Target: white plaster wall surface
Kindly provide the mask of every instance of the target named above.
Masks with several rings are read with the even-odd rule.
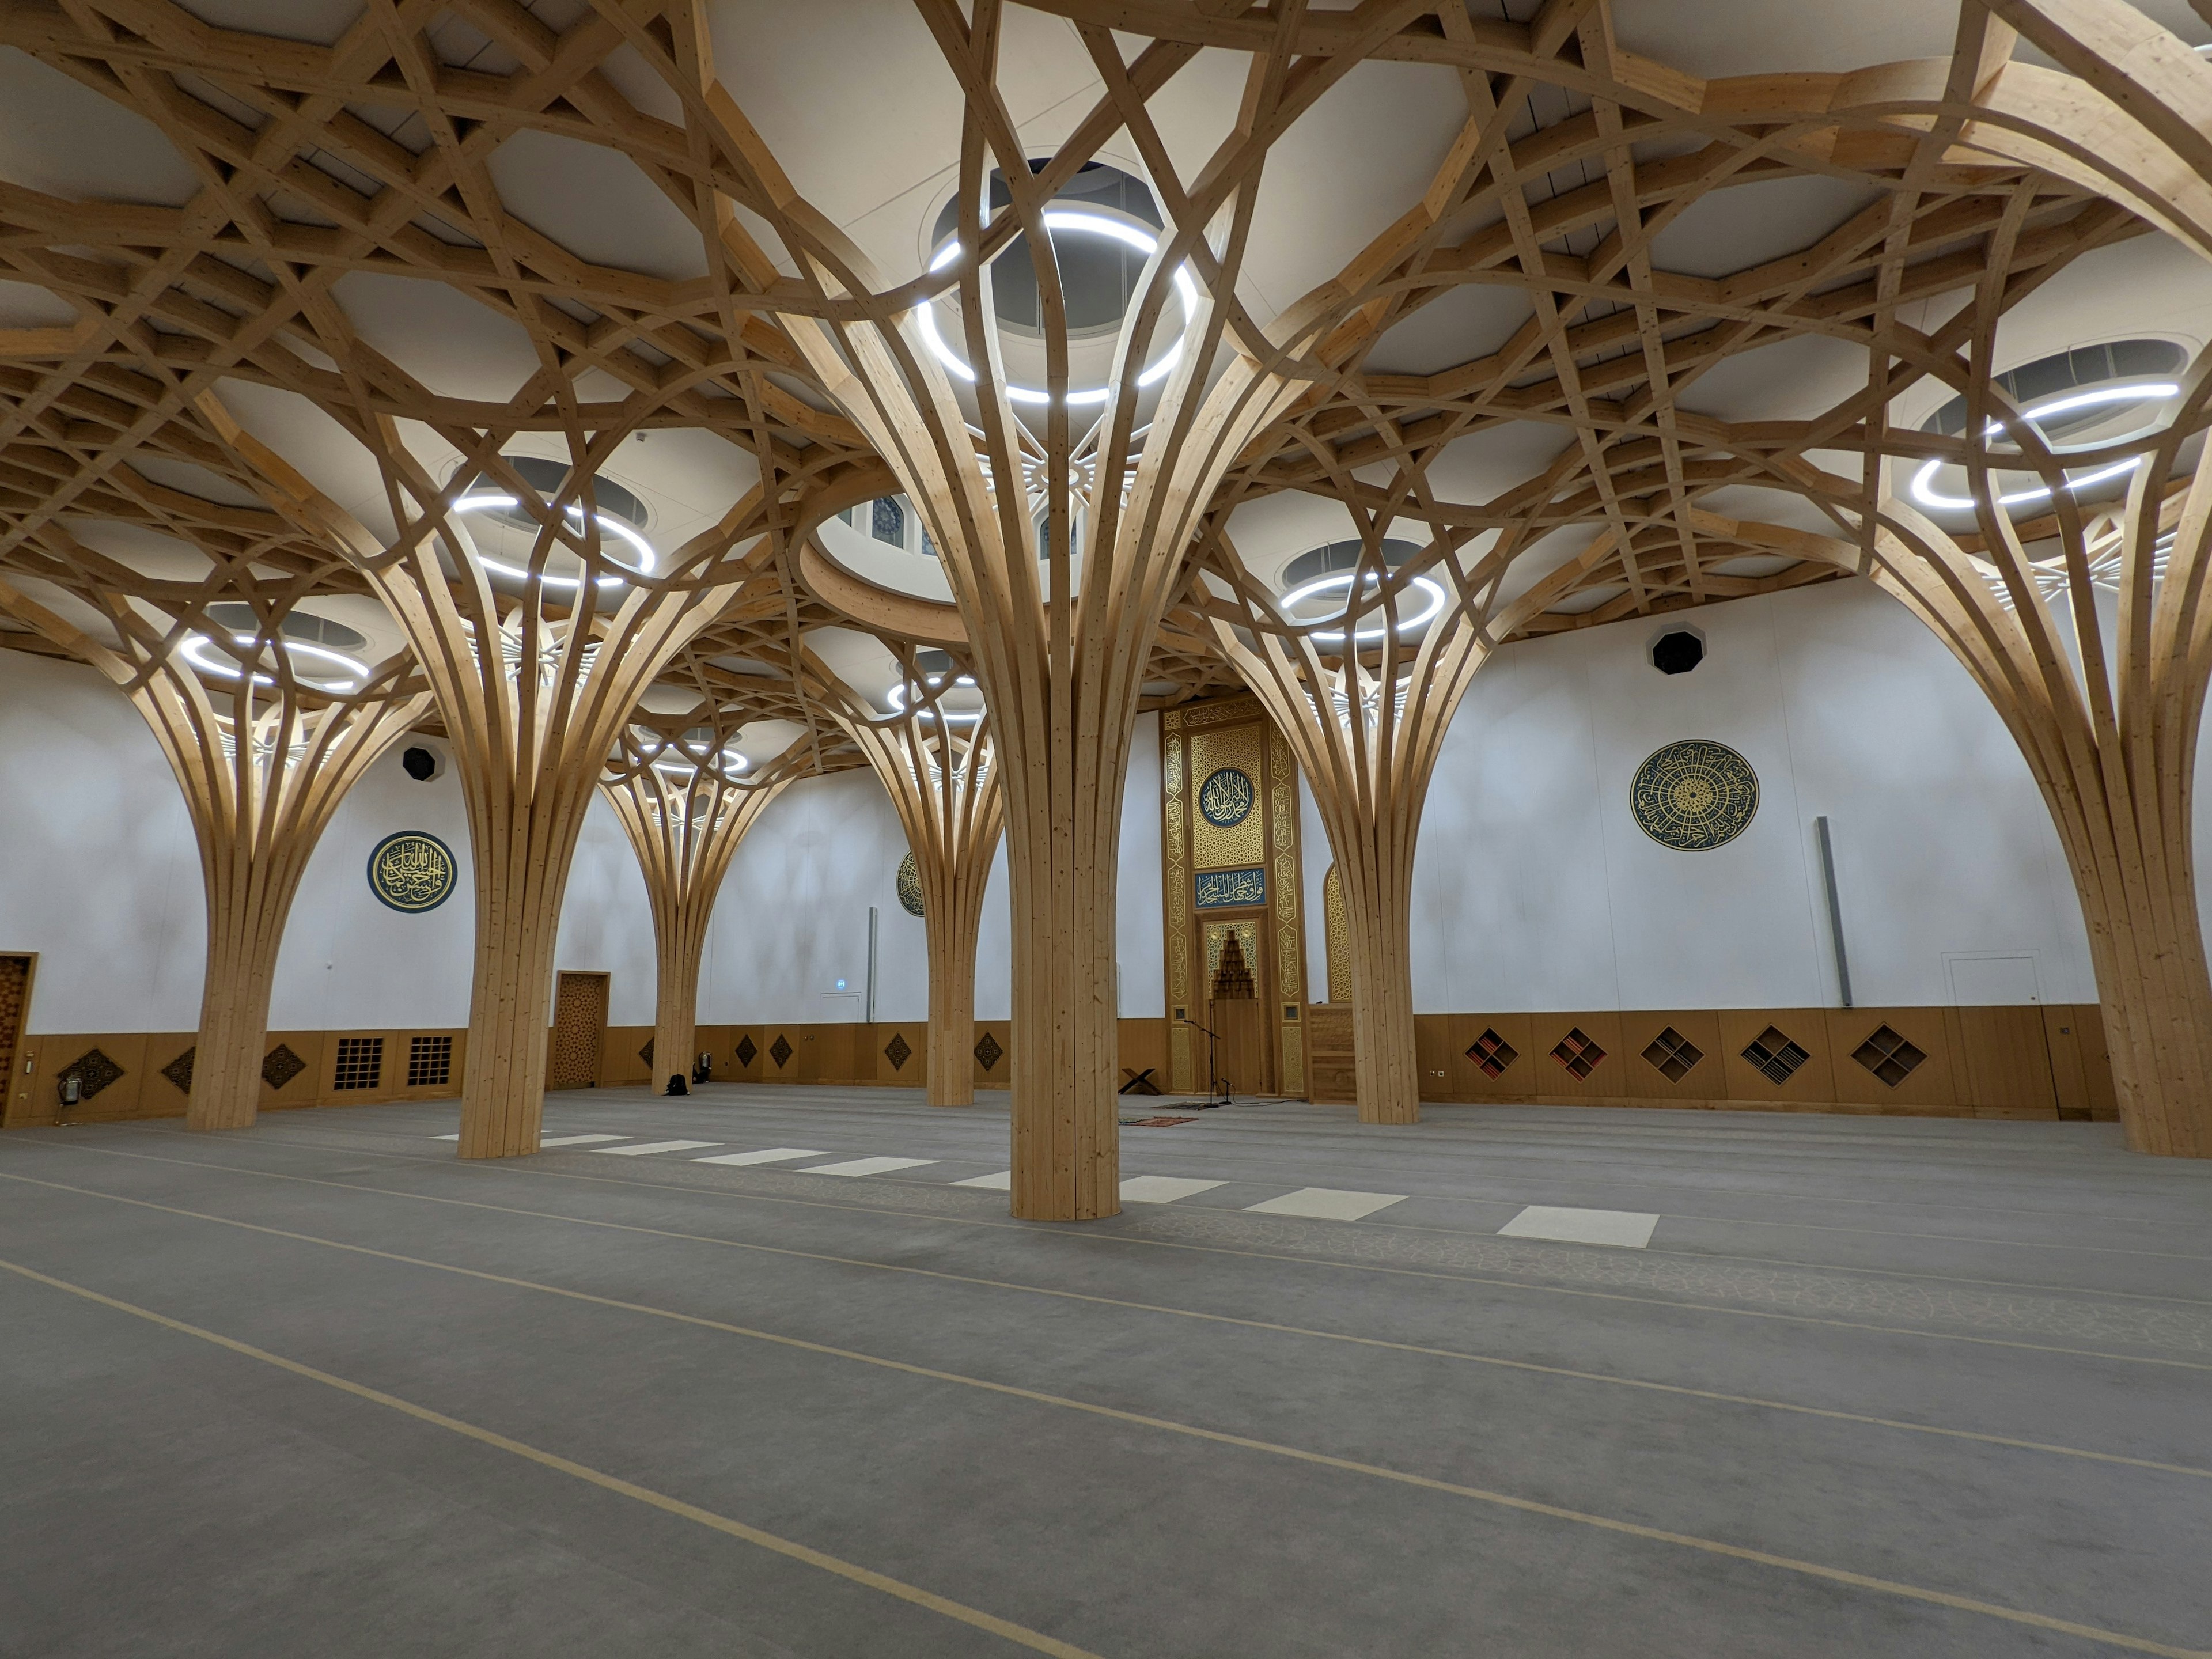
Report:
[[[652,1025],[655,1016],[657,970],[648,895],[636,856],[611,805],[596,793],[580,829],[565,892],[556,944],[556,970],[606,971],[610,975],[608,1024],[617,1025]]]
[[[702,978],[700,1018],[705,1023],[860,1020],[865,1013],[868,907],[878,913],[878,1018],[885,1021],[920,1021],[927,1016],[927,943],[923,923],[903,910],[896,895],[896,871],[908,847],[895,807],[872,772],[863,770],[793,783],[765,810],[737,851],[715,907]],[[979,959],[979,1006],[993,981]],[[999,1000],[1006,999],[1002,953],[997,975]]]
[[[34,1033],[192,1030],[198,1024],[205,938],[204,890],[196,840],[174,776],[143,720],[121,694],[92,668],[0,650],[0,950],[39,954],[27,1028]]]
[[[1851,581],[1713,607],[1681,619],[1705,634],[1707,659],[1690,675],[1662,677],[1649,665],[1648,646],[1669,623],[1626,624],[1508,647],[1474,681],[1447,738],[1424,817],[1415,878],[1413,974],[1421,1011],[1821,1006],[1838,1000],[1812,819],[1831,818],[1856,1001],[1869,1006],[1949,1002],[1948,957],[1970,953],[2033,952],[2045,1000],[2094,1000],[2085,933],[2055,836],[2024,762],[1977,687],[1918,622],[1869,585]],[[1644,836],[1627,807],[1632,775],[1654,749],[1686,737],[1716,739],[1743,753],[1761,781],[1758,817],[1737,840],[1711,853],[1678,854]]]
[[[418,781],[405,773],[401,757],[410,745],[444,750],[442,741],[408,737],[398,740],[374,762],[334,814],[304,873],[280,952],[270,1012],[272,1030],[459,1028],[468,1024],[475,921],[471,839],[462,793],[450,765],[435,779]],[[429,833],[452,848],[459,870],[454,890],[438,908],[422,913],[397,912],[380,902],[368,884],[367,860],[382,838],[404,830]]]
[[[1164,925],[1163,897],[1160,721],[1157,712],[1139,714],[1133,737],[1124,795],[1117,872],[1116,958],[1120,971],[1119,1013],[1121,1018],[1158,1018],[1165,1016]]]

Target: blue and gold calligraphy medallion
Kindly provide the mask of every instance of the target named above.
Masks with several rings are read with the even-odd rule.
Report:
[[[1631,788],[1631,809],[1640,830],[1662,845],[1679,851],[1713,850],[1732,842],[1748,826],[1759,808],[1758,778],[1748,763],[1732,748],[1709,739],[1686,739],[1667,744],[1647,757],[1637,772]]]
[[[449,896],[456,885],[457,865],[450,848],[438,838],[423,831],[402,831],[384,838],[369,855],[367,874],[371,890],[387,908],[416,915],[435,908]]]
[[[1206,821],[1218,828],[1229,829],[1242,823],[1251,813],[1256,799],[1252,779],[1237,768],[1225,767],[1214,770],[1201,784],[1197,799],[1200,811]]]
[[[902,908],[910,915],[918,918],[924,916],[924,896],[915,855],[909,851],[902,860],[896,872],[896,891]]]

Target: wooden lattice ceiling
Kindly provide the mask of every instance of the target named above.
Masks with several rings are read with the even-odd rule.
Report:
[[[763,556],[725,614],[670,672],[672,682],[805,727],[817,765],[853,764],[798,669],[809,631],[834,624],[921,641],[915,605],[824,568],[811,526],[896,483],[776,319],[860,315],[938,292],[918,253],[867,295],[798,274],[814,188],[843,199],[957,163],[942,131],[825,133],[790,112],[836,78],[838,54],[793,55],[809,9],[567,0],[227,5],[204,17],[171,0],[69,0],[0,10],[0,38],[58,119],[21,108],[18,158],[112,151],[106,194],[0,182],[0,271],[48,299],[0,332],[0,570],[42,594],[135,592],[168,605],[272,586],[297,599],[368,591],[348,557],[289,516],[230,437],[234,418],[283,451],[283,410],[311,406],[338,432],[482,459],[537,438],[583,456],[603,431],[710,433],[758,469]],[[1779,61],[1770,75],[1713,80],[1624,47],[1603,0],[1481,7],[1373,3],[1343,10],[1061,0],[1030,9],[921,0],[880,9],[902,26],[843,50],[904,52],[897,73],[954,102],[982,95],[964,69],[978,31],[1026,29],[1079,84],[1030,148],[1071,170],[1109,138],[1146,167],[1169,220],[1203,219],[1259,181],[1291,223],[1377,222],[1329,288],[1342,319],[1297,365],[1310,390],[1243,451],[1214,501],[1206,561],[1223,587],[1267,588],[1226,531],[1240,507],[1292,494],[1334,504],[1361,534],[1426,526],[1432,563],[1493,530],[1553,565],[1577,535],[1609,531],[1608,551],[1514,631],[1541,634],[1831,578],[1834,566],[1792,556],[1794,538],[1870,519],[1889,459],[1949,453],[1958,441],[1890,425],[1891,403],[1922,377],[1960,383],[1957,343],[1939,319],[1996,269],[2008,301],[2146,221],[2062,164],[2024,166],[2030,144],[1977,144],[1975,120],[2077,82],[2014,59],[2012,28],[1968,5],[1940,55],[1840,74]],[[550,141],[609,161],[691,239],[677,267],[550,233],[540,202],[511,203],[512,157]],[[1722,368],[1778,343],[1812,338],[1864,352],[1866,373],[1849,393],[1779,419],[1729,422],[1699,392]],[[1221,56],[1274,64],[1267,118],[1197,177],[1165,110]],[[392,280],[438,289],[524,359],[510,386],[475,396],[432,370],[447,336],[359,297]],[[1235,682],[1204,628],[1176,612],[1152,649],[1149,698],[1169,702]],[[1753,214],[1699,219],[1711,204],[1790,181],[1827,190],[1835,210],[1778,250]],[[1338,127],[1329,94],[1418,72],[1432,120]],[[1253,260],[1223,294],[1225,349],[1267,358],[1274,317],[1257,296],[1291,279]],[[1481,290],[1511,325],[1468,351],[1480,329],[1437,328],[1420,373],[1398,362],[1410,325]],[[1504,481],[1458,462],[1489,438],[1551,433],[1549,459]],[[206,571],[131,559],[106,525],[198,549]],[[1298,135],[1313,128],[1353,155],[1332,178],[1300,176]],[[373,529],[398,537],[410,517],[386,457]],[[1698,275],[1668,269],[1662,250],[1674,227],[1698,226]],[[316,488],[346,501],[345,479],[316,474],[328,443],[292,458]],[[1416,180],[1401,203],[1341,192],[1359,179]],[[580,166],[562,183],[587,210],[611,175]],[[1202,282],[1242,218],[1203,243],[1191,261]],[[44,649],[33,635],[1,624],[0,641]],[[1794,502],[1771,523],[1741,501]]]

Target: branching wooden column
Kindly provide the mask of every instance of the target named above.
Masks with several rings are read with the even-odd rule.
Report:
[[[298,594],[314,585],[314,576],[270,580],[221,561],[205,584],[161,583],[116,567],[49,526],[38,540],[58,556],[55,578],[70,597],[100,614],[108,638],[99,641],[11,586],[0,582],[0,605],[104,674],[125,693],[151,728],[182,789],[198,842],[205,892],[207,936],[202,1007],[191,1063],[186,1124],[196,1130],[247,1127],[256,1121],[274,971],[297,885],[325,827],[347,792],[385,748],[428,711],[432,699],[410,660],[395,657],[356,678],[286,650],[287,624]]]
[[[708,926],[732,856],[750,829],[790,779],[787,772],[749,779],[733,748],[736,730],[688,716],[652,722],[641,714],[624,732],[621,750],[601,784],[637,855],[647,888],[655,937],[656,1004],[652,1069],[656,1083],[671,1075],[688,1075],[696,1053],[698,983]]]
[[[539,1139],[556,933],[576,838],[606,760],[652,678],[774,560],[757,489],[651,572],[623,562],[602,533],[589,481],[623,429],[574,434],[568,481],[551,500],[542,495],[499,451],[497,434],[448,427],[438,434],[466,458],[441,487],[385,417],[368,414],[351,424],[382,470],[400,533],[386,546],[251,435],[228,424],[223,435],[289,510],[345,549],[410,640],[436,696],[470,813],[477,910],[475,962],[459,1154],[469,1158],[534,1152]],[[534,531],[525,563],[494,568],[481,556],[468,523],[471,497],[505,500]],[[750,538],[749,558],[732,556],[733,546]]]
[[[908,657],[901,713],[884,720],[849,713],[841,720],[890,793],[906,831],[919,879],[928,951],[929,1006],[927,1066],[927,1101],[933,1106],[973,1105],[975,951],[983,901],[1004,819],[1003,797],[988,718],[981,709],[953,708],[951,674],[925,675]]]
[[[2212,1158],[2212,991],[2193,876],[2194,767],[2211,661],[2212,470],[2200,460],[2184,496],[2163,489],[2177,450],[2205,422],[2212,362],[2198,360],[2179,416],[2140,471],[2125,509],[2099,514],[2076,508],[2062,489],[2050,539],[2031,550],[1992,498],[1991,468],[1978,463],[1967,470],[1979,504],[1984,550],[1975,554],[1904,501],[1886,502],[1873,548],[1859,567],[1920,616],[1973,675],[2011,731],[2049,805],[2083,909],[2127,1144],[2147,1153]],[[1982,398],[1969,398],[1972,430],[1983,422]]]
[[[1170,50],[1132,70],[1103,27],[1080,30],[1108,90],[1050,161],[1031,163],[997,88],[998,11],[989,8],[969,27],[947,7],[928,12],[939,48],[967,94],[955,241],[939,252],[921,295],[881,283],[854,246],[799,199],[730,106],[731,144],[754,168],[813,297],[781,317],[827,390],[888,462],[930,526],[993,716],[994,760],[1003,781],[1012,918],[1012,1212],[1034,1219],[1085,1219],[1119,1211],[1115,891],[1122,790],[1146,657],[1201,512],[1224,469],[1310,376],[1303,358],[1344,298],[1336,288],[1260,328],[1235,295],[1261,167],[1271,139],[1342,72],[1323,62],[1286,78],[1284,57],[1255,54],[1239,118],[1195,185],[1179,179],[1144,103],[1183,58]],[[1150,256],[1097,387],[1081,386],[1056,260],[1032,258],[1042,326],[1017,374],[996,320],[990,265],[1019,238],[1032,251],[1053,247],[1046,211],[1110,133],[1126,126],[1145,154],[1164,226],[1137,237]],[[957,303],[960,387],[913,307],[941,294]],[[1181,332],[1162,325],[1175,307]]]

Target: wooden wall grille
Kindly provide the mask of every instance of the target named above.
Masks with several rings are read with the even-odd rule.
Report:
[[[1563,1067],[1577,1079],[1588,1079],[1606,1057],[1606,1051],[1578,1027],[1571,1030],[1551,1051],[1552,1057]]]
[[[405,1081],[409,1088],[444,1085],[451,1080],[453,1040],[451,1035],[415,1036],[410,1041]]]
[[[1468,1048],[1466,1054],[1486,1075],[1494,1079],[1501,1075],[1518,1057],[1518,1052],[1493,1029],[1488,1029]]]
[[[337,1040],[331,1087],[335,1090],[345,1091],[374,1089],[380,1084],[384,1039],[379,1036],[364,1037],[343,1037]]]
[[[1644,1049],[1642,1057],[1672,1083],[1679,1083],[1704,1057],[1702,1050],[1669,1024]]]
[[[1777,1027],[1771,1024],[1742,1051],[1742,1057],[1771,1081],[1778,1085],[1785,1084],[1812,1056]]]
[[[1897,1087],[1927,1058],[1923,1051],[1885,1023],[1867,1038],[1853,1054],[1851,1057],[1890,1088]]]
[[[562,972],[558,975],[547,1088],[562,1089],[595,1086],[599,1078],[601,1041],[605,1028],[610,985],[608,975],[596,972]]]

